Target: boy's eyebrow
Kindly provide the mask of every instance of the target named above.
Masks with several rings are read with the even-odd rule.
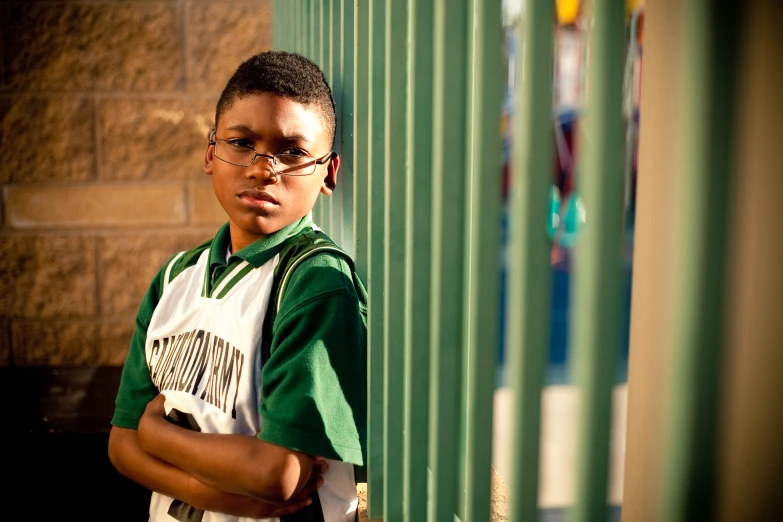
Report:
[[[312,141],[307,136],[300,134],[292,134],[294,135],[283,136],[278,140],[286,143],[303,142],[311,143]],[[230,126],[225,130],[230,130],[241,131],[252,135],[256,134],[252,129],[244,125],[238,125]]]
[[[294,135],[280,137],[280,141],[283,142],[288,143],[301,142],[305,142],[309,143],[312,141],[307,137],[303,135],[296,134]]]
[[[242,131],[249,134],[256,134],[250,128],[244,125],[233,125],[235,126],[230,126],[225,130],[235,130]]]

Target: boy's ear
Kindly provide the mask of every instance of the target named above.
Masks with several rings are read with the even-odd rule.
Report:
[[[206,148],[203,168],[204,172],[208,175],[212,175],[213,171],[214,155],[214,147],[213,145],[214,141],[215,129],[209,130],[207,148]]]
[[[337,176],[340,165],[340,159],[339,154],[333,153],[327,165],[327,174],[323,182],[320,192],[326,195],[331,195],[337,184]]]

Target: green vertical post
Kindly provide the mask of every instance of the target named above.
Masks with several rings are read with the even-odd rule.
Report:
[[[469,260],[468,277],[471,289],[468,299],[468,327],[465,362],[468,376],[466,430],[466,467],[465,519],[469,521],[489,520],[492,444],[493,395],[495,387],[495,374],[499,337],[500,264],[501,192],[501,119],[503,78],[501,66],[502,48],[502,27],[500,2],[474,1],[474,23],[469,26],[474,28],[474,51],[473,68],[469,77],[473,82],[473,111],[469,128],[474,129],[472,143],[472,165],[468,182],[471,210],[470,234],[471,244],[466,254]]]
[[[297,18],[297,47],[296,52],[300,54],[305,54],[306,38],[306,28],[305,24],[306,18],[306,4],[305,0],[297,0],[297,10],[296,14]]]
[[[331,6],[331,27],[330,32],[331,62],[330,66],[331,72],[330,84],[334,97],[337,120],[337,128],[335,138],[335,149],[339,154],[343,154],[341,133],[343,124],[342,117],[343,89],[342,52],[342,6],[343,0],[330,0]],[[338,180],[338,189],[334,191],[330,198],[330,215],[329,219],[332,239],[339,245],[344,246],[342,220],[343,194],[341,176]]]
[[[288,9],[290,10],[292,22],[291,23],[291,39],[292,43],[291,48],[291,52],[298,52],[299,42],[299,15],[298,11],[299,3],[297,0],[294,0],[289,3]]]
[[[404,352],[405,375],[404,386],[405,415],[403,521],[418,522],[427,519],[429,396],[430,346],[430,272],[432,175],[433,46],[434,0],[407,0],[409,13],[408,22],[408,36],[410,41],[407,57],[406,139],[405,210],[407,216],[405,234],[405,330]]]
[[[272,5],[272,33],[273,49],[280,49],[280,33],[279,28],[281,23],[280,16],[280,11],[279,6],[280,0],[273,0]]]
[[[299,53],[306,57],[309,56],[310,37],[309,18],[309,0],[300,0],[301,9],[300,14],[300,24],[302,37],[301,42],[301,46],[299,50]]]
[[[283,46],[283,50],[288,51],[291,47],[291,10],[289,5],[285,4],[286,5],[280,5],[281,14],[283,17],[283,24],[279,27],[282,31]]]
[[[368,508],[370,518],[382,518],[384,484],[383,469],[384,449],[383,445],[384,423],[383,395],[384,357],[383,347],[384,335],[384,268],[383,257],[385,237],[384,222],[384,133],[385,99],[384,95],[385,51],[385,8],[383,0],[369,0],[370,12],[370,82],[369,159],[368,171],[369,183],[368,208],[369,227],[368,234],[369,244],[368,267],[369,314],[368,341],[372,380],[370,394],[372,405],[368,443],[371,452],[368,469],[370,483],[368,487]]]
[[[275,49],[284,50],[286,46],[285,38],[286,36],[285,28],[286,20],[286,10],[284,4],[281,0],[276,0],[273,4],[273,45]]]
[[[332,6],[333,0],[321,0],[322,34],[322,39],[323,51],[321,59],[321,67],[324,73],[327,83],[331,84],[333,79],[332,62],[333,55],[332,54],[332,32],[333,28],[332,23]]]
[[[469,51],[467,43],[469,0],[454,1],[436,0],[434,8],[433,113],[432,216],[431,287],[431,353],[429,461],[432,473],[432,494],[429,520],[435,522],[453,522],[457,498],[460,420],[463,334],[461,324],[463,319],[465,199],[467,132],[467,70],[465,58]]]
[[[354,144],[355,134],[355,54],[356,42],[354,37],[355,21],[355,0],[340,0],[342,17],[340,42],[342,70],[341,110],[339,115],[342,127],[341,136],[341,154],[342,158],[341,177],[341,216],[340,225],[343,232],[343,242],[341,246],[356,260],[354,216],[355,154]]]
[[[719,411],[722,403],[721,382],[724,342],[724,308],[726,299],[729,222],[732,184],[735,109],[739,36],[745,6],[739,2],[711,2],[700,0],[686,3],[683,7],[682,25],[678,29],[683,44],[677,88],[679,109],[677,127],[682,134],[678,136],[675,164],[675,211],[677,227],[674,232],[670,317],[670,384],[665,411],[664,466],[662,475],[659,520],[669,522],[696,520],[713,521],[719,519],[717,489],[720,426]]]
[[[368,205],[370,167],[369,169],[370,103],[371,99],[370,86],[370,13],[369,5],[366,1],[352,0],[355,11],[355,21],[354,25],[355,45],[353,51],[355,59],[354,88],[354,118],[355,124],[353,140],[354,168],[354,217],[353,221],[355,261],[358,275],[367,283],[369,275],[368,266],[369,251],[368,224],[369,220]],[[368,431],[368,445],[372,445],[372,430],[375,426],[371,411],[368,415],[369,422]],[[372,410],[372,386],[369,386],[368,404]],[[369,369],[369,379],[374,379],[372,364]],[[368,460],[373,460],[372,454],[368,449]]]
[[[321,0],[307,0],[307,23],[308,29],[307,36],[309,44],[307,48],[307,57],[311,60],[316,61],[315,54],[318,47],[318,35],[316,34],[315,13],[316,3]]]
[[[321,0],[321,16],[322,46],[321,67],[328,84],[331,86],[333,79],[332,63],[333,59],[332,34],[333,27],[332,20],[332,4],[333,0]],[[333,197],[321,198],[322,220],[326,229],[331,237],[335,232],[331,219],[332,215]]]
[[[550,129],[552,124],[552,70],[554,10],[552,0],[530,0],[521,19],[515,23],[516,49],[514,71],[514,111],[512,119],[512,141],[509,237],[508,322],[507,343],[509,383],[514,397],[512,474],[510,488],[512,500],[512,520],[518,522],[538,519],[538,483],[541,418],[541,394],[549,345],[550,259],[551,244],[546,232],[549,195],[551,181],[552,135],[541,129]]]
[[[327,51],[324,33],[324,2],[328,0],[312,0],[314,3],[314,37],[316,41],[315,52],[312,60],[321,68],[325,75],[327,74],[325,67],[325,55]],[[326,217],[324,208],[327,204],[324,197],[319,195],[313,210],[315,221],[327,234],[331,233]]]
[[[324,35],[324,2],[329,0],[313,0],[315,3],[315,17],[314,21],[315,25],[315,36],[317,43],[316,53],[313,60],[321,68],[326,76],[327,72],[325,69],[324,57],[327,50],[325,48],[326,45]]]
[[[475,107],[474,90],[475,43],[476,25],[475,13],[476,5],[475,0],[470,0],[467,9],[467,20],[464,37],[466,41],[465,69],[466,109],[466,147],[464,151],[466,169],[464,174],[465,178],[466,195],[463,209],[465,222],[464,232],[463,317],[461,325],[463,346],[462,347],[460,415],[459,445],[457,465],[458,474],[455,516],[461,520],[466,520],[467,486],[467,454],[468,438],[470,379],[471,368],[469,368],[471,329],[473,325],[470,316],[472,312],[471,299],[472,288],[471,272],[473,257],[471,250],[473,246],[473,199],[470,193],[473,168],[474,139],[478,133],[474,126]]]
[[[292,52],[295,50],[296,41],[295,40],[296,19],[294,7],[290,1],[284,6],[287,12],[287,20],[288,18],[287,29],[288,34],[287,37],[287,51]]]
[[[406,106],[407,90],[406,67],[399,65],[407,63],[407,29],[408,3],[400,1],[385,0],[384,65],[384,197],[384,337],[384,519],[401,521],[403,517],[403,439],[404,421],[404,403],[401,399],[404,394],[404,323],[405,287],[402,283],[405,277],[405,204],[406,112],[399,109]]]
[[[580,391],[580,434],[578,452],[576,504],[571,517],[571,522],[591,522],[605,520],[608,516],[607,501],[609,452],[613,388],[619,354],[621,323],[620,283],[622,276],[621,236],[622,224],[624,129],[621,109],[624,56],[624,19],[625,3],[621,0],[593,0],[593,20],[588,39],[589,56],[588,73],[590,85],[588,92],[583,136],[587,139],[581,146],[584,154],[576,187],[583,198],[586,214],[586,224],[574,252],[573,323],[569,345],[574,357],[575,381]]]

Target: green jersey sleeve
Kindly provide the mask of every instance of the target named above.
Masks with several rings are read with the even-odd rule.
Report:
[[[270,355],[262,370],[261,431],[258,437],[263,440],[301,452],[360,465],[364,463],[366,440],[366,315],[360,304],[348,263],[337,254],[321,253],[304,261],[292,274],[273,325]]]

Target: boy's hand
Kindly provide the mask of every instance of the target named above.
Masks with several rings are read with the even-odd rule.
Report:
[[[293,498],[287,503],[283,505],[268,504],[273,508],[265,517],[273,518],[293,514],[313,503],[311,496],[323,483],[323,479],[321,476],[328,468],[328,466],[323,458],[315,456],[310,477],[304,488]]]
[[[161,417],[165,417],[165,396],[163,393],[159,393],[156,397],[149,402],[145,408],[144,415],[149,415]]]

